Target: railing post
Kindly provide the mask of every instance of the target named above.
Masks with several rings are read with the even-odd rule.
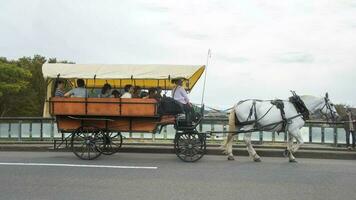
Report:
[[[163,129],[164,135],[163,134],[165,141],[167,138],[167,127],[166,125]]]
[[[51,139],[54,140],[54,122],[55,121],[51,120]]]
[[[321,143],[324,144],[325,142],[325,129],[323,125],[321,128]]]
[[[215,134],[214,132],[211,136],[210,140],[214,141],[215,139]],[[211,131],[215,131],[215,129],[214,124],[210,124],[211,126]]]
[[[312,143],[312,128],[310,124],[309,127],[309,143]]]
[[[21,141],[22,137],[22,120],[19,120],[18,123],[19,128],[18,131],[19,129],[18,134],[18,141]]]
[[[273,131],[272,134],[272,143],[275,143],[275,131]]]
[[[40,141],[43,141],[43,121],[41,118],[40,123]]]
[[[32,139],[32,122],[31,120],[29,127],[29,138]]]
[[[337,147],[338,143],[338,131],[337,127],[335,127],[333,128],[334,138],[334,146]]]
[[[263,144],[263,131],[259,131],[259,140],[260,144]]]
[[[8,131],[8,138],[11,138],[11,122],[9,122]]]
[[[152,133],[152,142],[156,141],[155,140],[156,133]]]

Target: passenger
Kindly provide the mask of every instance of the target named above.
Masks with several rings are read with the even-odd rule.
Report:
[[[56,87],[55,96],[58,97],[64,97],[65,93],[64,88],[64,81],[62,80],[58,80],[56,83]]]
[[[112,93],[112,97],[116,98],[120,98],[121,95],[119,91],[117,90],[113,90]]]
[[[147,95],[144,97],[142,98],[146,99],[151,98],[155,98],[156,90],[155,88],[149,88]]]
[[[193,111],[192,104],[191,104],[186,91],[182,86],[183,84],[183,80],[181,79],[175,79],[171,81],[177,86],[172,90],[172,98],[179,102],[181,104],[186,115],[186,120],[189,122],[191,122],[191,114]]]
[[[133,90],[132,98],[141,98],[141,87],[137,86],[135,86]]]
[[[162,88],[161,87],[157,87],[156,90],[154,99],[155,98],[157,100],[158,100],[162,99],[162,94],[161,96],[162,90]]]
[[[88,96],[87,91],[85,87],[85,83],[83,79],[77,79],[77,86],[79,87],[75,88],[74,88],[68,92],[63,96],[67,97],[80,97],[84,98]]]
[[[125,85],[124,90],[124,94],[120,97],[123,98],[132,98],[133,88],[133,86],[131,85]]]
[[[147,97],[148,99],[149,93],[147,91],[141,91],[140,98],[146,99]]]
[[[112,97],[112,93],[111,90],[112,88],[110,84],[106,83],[106,85],[105,83],[101,91],[101,93],[97,96],[100,98],[107,98]]]

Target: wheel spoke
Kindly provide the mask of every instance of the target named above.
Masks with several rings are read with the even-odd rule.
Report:
[[[189,162],[194,162],[198,160],[203,156],[205,152],[206,144],[204,138],[198,132],[194,131],[193,132],[181,133],[177,133],[175,141],[175,147],[177,156],[184,161]]]
[[[89,160],[97,158],[101,154],[100,149],[100,148],[103,144],[104,139],[101,134],[99,130],[94,128],[95,127],[82,127],[84,128],[79,128],[77,131],[72,134],[72,150],[75,155],[82,159]]]

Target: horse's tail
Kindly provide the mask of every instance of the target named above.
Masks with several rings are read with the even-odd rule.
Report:
[[[236,120],[235,105],[231,110],[229,116],[229,124],[228,122],[229,127],[228,131],[231,132],[231,131],[235,131],[236,129]],[[224,151],[225,154],[226,152],[226,150],[227,146],[232,139],[232,133],[228,133],[228,135],[226,139],[225,139],[223,144],[220,148]]]

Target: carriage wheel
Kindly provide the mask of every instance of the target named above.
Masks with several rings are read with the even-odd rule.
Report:
[[[174,141],[175,145],[174,146],[176,155],[182,160],[185,162],[194,162],[202,158],[206,151],[206,141],[204,135],[196,131],[191,131],[189,132],[177,133]]]
[[[71,142],[72,150],[75,155],[81,159],[86,160],[91,160],[95,159],[100,156],[102,152],[101,151],[100,152],[98,148],[103,142],[103,135],[101,131],[99,129],[91,127],[80,127],[72,134],[72,138]]]
[[[111,155],[117,152],[118,152],[122,145],[123,140],[122,136],[120,132],[107,132],[103,134],[103,140],[104,142],[99,146],[99,150],[105,155]]]

